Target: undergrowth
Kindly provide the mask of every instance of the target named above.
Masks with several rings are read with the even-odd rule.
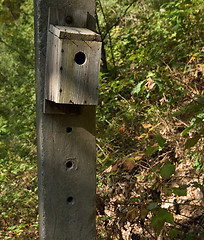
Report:
[[[127,0],[123,1],[113,0],[97,0],[97,30],[101,35],[103,44],[101,66],[99,104],[97,108],[97,199],[97,239],[156,239],[162,236],[166,239],[202,239],[204,231],[202,213],[202,205],[204,190],[203,173],[204,95],[203,83],[204,67],[203,61],[204,53],[204,4],[202,0],[157,0]],[[0,86],[1,100],[0,115],[1,133],[0,139],[1,193],[1,239],[38,239],[37,176],[36,158],[34,64],[33,27],[33,2],[29,0],[24,1],[14,0],[3,0],[0,4],[0,73],[1,81]]]

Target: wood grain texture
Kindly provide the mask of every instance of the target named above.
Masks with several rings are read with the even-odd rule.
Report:
[[[50,24],[49,29],[50,32],[57,37],[61,39],[75,40],[84,41],[94,41],[101,42],[101,36],[98,34],[94,32],[89,29],[85,28],[78,28],[74,27],[58,26],[59,25],[53,26],[55,25]]]
[[[88,24],[83,19],[87,19],[87,12],[91,16],[90,19],[94,19],[95,15],[95,1],[91,0],[34,0],[35,8],[35,29],[36,73],[37,132],[38,156],[38,182],[39,212],[39,234],[41,240],[92,240],[96,239],[95,228],[95,190],[96,186],[95,173],[95,163],[96,159],[95,146],[95,106],[90,106],[72,105],[49,103],[49,110],[53,114],[43,114],[43,107],[45,100],[45,76],[47,44],[47,29],[49,8],[64,9],[63,17],[59,15],[60,21],[64,21],[64,17],[66,13],[73,14],[74,18],[73,27],[78,27],[85,28]],[[73,9],[77,9],[80,13],[75,14]],[[55,11],[59,14],[62,11]],[[69,167],[72,161],[72,168]],[[79,18],[74,16],[84,16]],[[93,27],[93,20],[91,26]],[[58,114],[59,112],[64,114]]]
[[[46,99],[58,103],[64,104],[97,105],[98,101],[99,76],[100,66],[101,44],[99,35],[89,29],[58,26],[56,27],[51,24],[48,34],[47,56],[46,57],[47,61],[46,66]],[[78,53],[84,54],[84,63],[78,64],[75,59]],[[79,56],[79,60],[82,60]]]

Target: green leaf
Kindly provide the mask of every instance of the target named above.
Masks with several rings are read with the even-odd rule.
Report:
[[[156,137],[156,139],[160,147],[163,148],[164,147],[166,143],[166,139],[165,139],[160,135],[162,134],[157,134]]]
[[[159,217],[165,221],[166,222],[171,223],[169,224],[174,224],[174,221],[173,214],[169,212],[165,209],[161,209],[160,211],[159,209],[158,216]]]
[[[184,189],[174,188],[173,191],[174,194],[180,196],[186,196],[187,194],[187,193],[186,189]]]
[[[201,113],[196,116],[199,118],[204,119],[204,113]]]
[[[196,145],[196,144],[200,138],[200,136],[196,136],[192,138],[190,138],[188,139],[185,144],[185,149],[188,149]]]
[[[130,59],[131,61],[137,58],[137,55],[132,55],[129,57],[129,61]]]
[[[159,235],[161,231],[164,226],[164,223],[167,222],[171,224],[174,224],[174,221],[173,214],[169,212],[165,209],[160,209],[157,214],[157,215],[152,217],[151,222],[152,225],[156,231],[158,235]]]
[[[185,129],[181,132],[180,136],[183,136],[187,134],[185,133],[187,133],[201,122],[202,122],[202,119],[198,118],[198,119],[193,118],[191,121],[191,122],[190,126]]]
[[[159,170],[162,165],[162,163],[160,163],[158,164],[152,168],[152,172],[153,170],[154,172],[158,170],[158,168]]]
[[[187,134],[185,133],[188,133],[193,127],[194,126],[190,126],[186,128],[181,132],[180,136],[183,136]]]
[[[201,97],[196,100],[200,103],[204,102],[204,97]]]
[[[150,156],[154,153],[159,149],[159,146],[150,146],[152,147],[148,147],[145,153],[146,156]]]
[[[157,202],[153,202],[149,204],[148,208],[150,211],[157,208],[158,206]]]
[[[161,168],[160,173],[160,174],[163,179],[168,179],[172,176],[171,175],[175,173],[175,166],[172,164],[168,163],[166,164]]]
[[[169,235],[171,239],[176,239],[177,237],[177,240],[179,236],[180,238],[182,234],[178,229],[174,229],[169,231]]]
[[[151,220],[151,223],[153,227],[156,231],[158,235],[159,235],[161,231],[163,228],[165,221],[162,220],[164,219],[159,219],[161,218],[157,216],[153,216]]]
[[[147,80],[146,79],[142,81],[137,84],[135,88],[134,87],[131,93],[132,94],[136,94],[134,93],[139,94],[142,89],[142,87],[146,82]]]

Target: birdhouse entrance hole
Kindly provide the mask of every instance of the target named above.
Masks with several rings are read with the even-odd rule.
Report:
[[[86,57],[84,53],[83,52],[79,52],[75,54],[75,58],[74,59],[77,64],[80,65],[84,64],[86,60]]]

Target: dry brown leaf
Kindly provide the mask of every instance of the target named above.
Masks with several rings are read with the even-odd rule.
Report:
[[[130,159],[127,159],[124,164],[123,164],[125,168],[126,168],[130,171],[132,171],[135,166],[136,165],[134,160]]]
[[[149,77],[147,84],[146,82],[147,91],[153,91],[156,84],[151,77],[150,79]]]
[[[112,165],[110,166],[105,170],[104,169],[104,173],[108,173],[112,172],[112,167],[113,169]]]
[[[118,168],[119,163],[117,162],[107,168],[104,172],[105,173],[107,173],[116,172]]]
[[[138,207],[134,207],[133,209],[128,212],[126,216],[128,220],[129,219],[131,221],[135,221],[140,215],[140,209],[139,211]]]

